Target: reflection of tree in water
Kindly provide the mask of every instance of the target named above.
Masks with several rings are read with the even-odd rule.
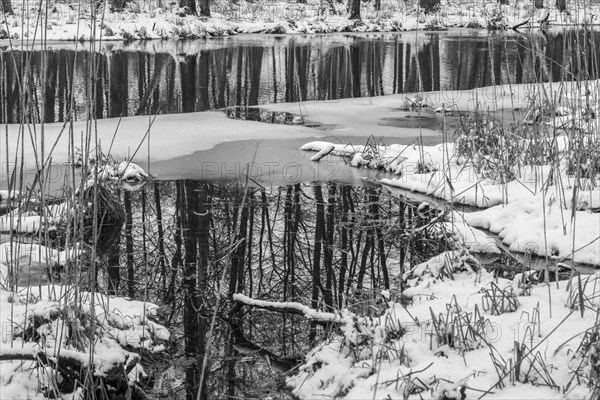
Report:
[[[72,98],[74,118],[83,119],[86,112],[85,97],[88,84],[97,84],[96,117],[101,118],[156,113],[170,113],[200,111],[235,105],[251,105],[287,101],[323,100],[419,91],[469,89],[475,87],[509,82],[514,83],[557,80],[563,76],[596,77],[600,55],[591,49],[600,38],[598,32],[568,31],[545,37],[541,35],[529,37],[501,35],[482,38],[443,36],[436,34],[420,35],[387,35],[361,38],[350,36],[341,41],[308,41],[301,38],[275,38],[260,45],[235,44],[182,54],[119,50],[97,53],[98,75],[95,83],[85,79],[89,55],[86,51],[59,50],[46,52],[46,62],[42,63],[42,52],[0,51],[1,74],[4,82],[0,96],[0,122],[18,122],[23,115],[20,108],[22,94],[28,120],[63,121],[69,117]],[[41,102],[45,103],[44,116],[40,115]]]
[[[307,322],[297,315],[267,313],[237,306],[231,300],[233,293],[242,293],[257,299],[299,302],[324,311],[347,307],[371,315],[377,314],[378,292],[383,289],[399,290],[399,283],[393,279],[403,272],[401,265],[412,266],[450,246],[451,240],[440,240],[444,234],[431,221],[432,215],[417,212],[416,205],[387,195],[379,188],[367,188],[333,184],[296,185],[270,190],[253,188],[245,195],[240,185],[209,185],[192,181],[156,182],[126,199],[127,225],[119,251],[122,267],[109,269],[115,292],[163,304],[163,320],[174,334],[166,358],[147,367],[156,372],[156,384],[147,390],[171,390],[160,376],[179,372],[187,383],[187,398],[192,398],[200,381],[203,357],[209,342],[205,387],[207,399],[221,396],[258,396],[271,383],[276,390],[284,382],[280,371],[294,365],[298,355],[304,354],[313,341],[326,335],[333,328]],[[212,336],[208,333],[214,313],[217,317]],[[273,370],[263,361],[268,357]]]

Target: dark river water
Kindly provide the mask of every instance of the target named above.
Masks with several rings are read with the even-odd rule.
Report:
[[[0,122],[41,121],[65,121],[72,114],[75,119],[82,119],[92,112],[99,118],[162,113],[177,113],[270,103],[334,99],[420,91],[469,89],[493,84],[534,82],[576,78],[597,78],[600,52],[591,50],[598,45],[600,33],[575,31],[533,36],[454,30],[447,32],[401,33],[293,36],[251,35],[182,42],[104,43],[92,53],[82,44],[49,44],[45,52],[38,49],[19,50],[0,45]],[[86,107],[86,101],[93,88],[96,93],[94,107]],[[90,60],[96,63],[95,79],[90,78]]]

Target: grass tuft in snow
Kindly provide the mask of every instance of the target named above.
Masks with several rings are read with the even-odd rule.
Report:
[[[598,398],[600,395],[600,328],[599,313],[597,312],[596,322],[590,329],[586,331],[577,349],[573,355],[571,362],[572,377],[570,381],[567,385],[567,389],[574,384],[578,385],[585,384],[593,390],[590,398]]]
[[[583,277],[579,274],[574,276],[569,285],[569,294],[567,306],[572,310],[579,310],[583,313],[584,309],[588,308],[594,311],[600,306],[600,273],[596,273],[587,277]]]
[[[492,282],[489,288],[482,288],[483,295],[482,300],[483,304],[482,304],[484,311],[492,315],[500,315],[509,312],[513,312],[517,310],[519,306],[519,301],[512,287],[509,287],[505,289],[500,288],[496,283]]]
[[[486,332],[490,325],[490,321],[481,314],[477,305],[473,312],[463,311],[459,305],[455,297],[453,297],[450,303],[447,304],[447,310],[445,314],[440,313],[436,316],[433,310],[430,307],[432,330],[432,341],[430,344],[431,349],[444,346],[464,352],[474,350],[484,345],[484,339]]]

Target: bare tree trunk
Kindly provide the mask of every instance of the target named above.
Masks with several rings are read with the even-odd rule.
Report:
[[[267,229],[267,235],[272,266],[273,270],[277,270],[277,264],[275,256],[275,252],[273,244],[273,232],[270,223],[269,211],[268,206],[268,200],[266,195],[266,191],[262,190],[261,194],[263,209],[265,217]]]
[[[109,251],[108,260],[107,273],[108,271],[108,295],[116,295],[120,285],[120,234],[119,239],[115,240],[111,250]]]
[[[233,253],[232,258],[231,271],[229,287],[229,292],[230,296],[243,290],[244,270],[244,262],[247,244],[246,239],[248,227],[249,212],[247,206],[244,206],[241,213],[240,223],[240,227],[235,239],[234,242],[238,244]]]
[[[349,19],[360,19],[361,17],[360,9],[361,5],[361,0],[348,0],[347,10],[349,14]]]
[[[197,67],[197,56],[185,56],[179,61],[181,93],[181,103],[183,112],[192,112],[196,111],[196,102],[197,96],[195,83]]]
[[[132,225],[132,212],[131,195],[129,191],[124,191],[124,201],[126,216],[125,234],[126,242],[126,256],[128,297],[135,298],[135,284],[133,248]]]
[[[172,303],[173,308],[175,311],[175,304],[176,300],[175,291],[175,287],[177,278],[177,274],[183,262],[182,255],[182,215],[183,209],[181,205],[183,194],[183,185],[182,181],[176,181],[176,196],[175,205],[176,203],[174,221],[175,227],[173,236],[175,245],[175,250],[171,262],[171,273],[168,291],[168,296],[164,299],[168,302]]]
[[[229,295],[231,299],[234,294],[243,292],[244,286],[244,268],[247,245],[247,236],[249,216],[249,209],[246,204],[241,210],[239,229],[233,241],[238,245],[234,248],[231,260],[231,266],[229,286]],[[230,355],[233,356],[233,345],[240,336],[243,335],[242,328],[242,315],[241,309],[232,315],[233,324],[229,342],[227,344],[227,350]],[[236,363],[235,357],[230,357],[231,359],[227,361],[227,396],[235,399],[236,393],[235,394],[236,382],[238,381],[235,369]],[[237,216],[240,212],[239,207],[235,209],[233,220],[237,222]]]
[[[384,285],[384,289],[389,289],[389,277],[386,260],[384,237],[381,231],[380,220],[381,219],[380,214],[379,208],[380,196],[376,193],[372,193],[370,201],[372,209],[372,214],[373,218],[376,222],[375,229],[374,227],[377,242],[377,246],[379,258],[379,264],[383,275]]]
[[[249,296],[253,296],[253,272],[252,267],[253,257],[254,235],[255,208],[254,199],[253,196],[250,200],[249,209],[249,218],[250,216],[248,233],[247,258],[247,269],[248,283],[247,292]]]
[[[123,11],[126,5],[128,0],[110,0],[109,2],[112,11],[117,12]]]
[[[316,221],[314,247],[313,258],[312,287],[311,308],[316,309],[318,308],[319,298],[319,291],[322,287],[321,280],[321,261],[322,243],[324,235],[325,224],[324,207],[322,191],[322,187],[317,184],[314,187],[316,206]],[[314,342],[316,335],[316,324],[312,323],[311,324],[308,340]]]
[[[348,185],[343,185],[341,194],[342,200],[341,231],[341,252],[340,269],[338,283],[338,308],[343,308],[343,299],[345,287],[345,282],[348,265],[348,230],[347,226],[349,209],[348,195],[349,189]]]
[[[299,183],[294,185],[294,212],[292,230],[290,237],[290,250],[289,252],[291,257],[290,262],[290,293],[292,301],[297,301],[296,284],[296,247],[297,237],[301,220],[301,186]],[[296,342],[296,335],[291,335],[291,348],[295,350]],[[294,328],[294,324],[296,319],[293,315],[291,318],[292,331]]]
[[[349,253],[351,257],[348,272],[348,277],[346,280],[346,288],[345,293],[347,297],[355,281],[356,269],[358,262],[358,256],[363,230],[359,230],[357,235],[356,246],[354,238],[355,236],[353,227],[356,227],[356,212],[352,195],[354,191],[350,186],[348,189],[347,195],[349,210],[351,218],[349,218],[349,226],[351,227],[348,231],[348,243]]]
[[[163,297],[166,297],[166,285],[167,281],[166,260],[165,250],[164,243],[164,237],[163,222],[161,202],[160,189],[160,185],[159,181],[155,180],[153,185],[154,191],[155,209],[158,234],[159,267],[160,267],[162,283],[162,289]]]
[[[12,15],[13,13],[12,5],[11,0],[2,0],[1,2],[2,10],[3,14],[8,14]]]
[[[335,204],[336,198],[336,183],[331,183],[329,187],[329,195],[327,207],[326,226],[326,244],[324,254],[324,264],[326,275],[326,285],[324,293],[324,300],[327,307],[327,311],[333,310],[333,288],[332,286],[334,281],[333,262],[334,225]]]
[[[258,280],[259,278],[258,284],[257,293],[262,293],[262,288],[264,276],[263,263],[263,255],[264,251],[263,246],[264,239],[265,227],[267,223],[266,218],[267,209],[268,205],[266,201],[266,193],[264,188],[261,188],[261,226],[259,236],[258,248],[259,252],[258,257],[259,263],[259,267],[258,274],[259,272]]]
[[[285,54],[286,69],[285,71],[286,89],[285,102],[292,102],[297,101],[296,92],[296,86],[297,84],[295,72],[295,64],[296,66],[295,57],[296,56],[295,49],[296,45],[292,41],[292,45],[287,48]]]
[[[200,316],[202,306],[201,300],[204,296],[208,263],[208,233],[210,222],[207,206],[208,200],[207,189],[205,185],[200,185],[192,181],[184,181],[185,196],[182,202],[182,215],[185,211],[185,217],[183,221],[184,232],[183,236],[185,253],[184,258],[184,275],[183,284],[184,302],[183,319],[186,357],[192,361],[186,371],[186,399],[195,400],[200,390],[199,399],[207,399],[206,386],[207,378],[201,383],[202,369],[205,346],[205,339],[206,324]]]
[[[119,116],[124,117],[128,115],[129,94],[128,91],[128,65],[127,60],[124,54],[120,52],[116,52],[110,56],[110,81],[111,81],[109,98],[110,106],[109,108],[111,116]],[[67,105],[70,109],[71,104]],[[71,66],[67,65],[67,69]]]
[[[400,240],[399,258],[400,276],[404,276],[405,270],[405,264],[406,256],[407,244]],[[404,202],[400,202],[399,209],[399,222],[400,228],[404,233],[406,229],[405,221],[406,221],[405,213],[406,211],[406,205]],[[400,279],[400,290],[403,291],[404,289],[403,279]]]
[[[185,9],[187,14],[193,15],[197,15],[197,11],[196,2],[195,0],[179,0],[179,7]]]
[[[199,0],[200,6],[200,15],[205,17],[209,17],[211,16],[210,5],[210,1],[208,0]]]
[[[291,240],[292,220],[293,216],[292,211],[292,200],[293,188],[292,186],[288,186],[285,197],[284,208],[284,223],[283,246],[283,263],[284,267],[283,286],[283,301],[287,303],[288,299],[289,283],[291,264],[290,260],[292,257],[290,244]],[[285,313],[282,317],[282,354],[286,355],[287,349],[287,316]]]
[[[360,269],[359,269],[356,288],[357,293],[361,292],[363,287],[364,277],[366,272],[367,264],[369,256],[371,241],[368,233],[365,241],[365,245],[361,257]]]
[[[146,189],[144,186],[141,191],[141,208],[142,230],[142,256],[143,262],[142,262],[146,283],[147,285],[147,274],[149,270],[148,267],[148,258],[147,235],[146,223],[147,203],[147,196]]]
[[[206,298],[208,270],[209,268],[209,245],[211,221],[211,199],[209,193],[209,185],[200,185],[198,192],[198,252],[197,283],[197,305],[200,311],[204,310],[205,306],[202,301]],[[199,386],[200,396],[196,396],[201,400],[208,400],[207,385],[210,368],[207,363],[207,370],[202,370],[206,347],[206,333],[209,327],[208,321],[203,318],[199,318],[197,336],[197,347],[196,352],[199,365],[200,374],[204,377]]]

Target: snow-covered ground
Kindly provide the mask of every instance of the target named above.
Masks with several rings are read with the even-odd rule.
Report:
[[[20,268],[17,264],[25,262],[23,258],[40,252],[46,255],[47,249],[32,250],[29,245],[24,245],[17,250],[5,242],[0,248],[1,259],[0,266],[0,323],[3,328],[0,346],[0,395],[2,399],[27,399],[48,398],[56,388],[73,390],[73,398],[82,398],[82,384],[76,384],[72,387],[66,386],[81,367],[93,366],[91,370],[95,376],[110,379],[125,373],[130,384],[134,384],[144,377],[145,373],[139,362],[140,358],[136,351],[140,349],[150,352],[164,351],[163,343],[168,340],[170,335],[166,328],[154,321],[159,306],[141,301],[89,293],[69,285],[45,285],[22,287],[12,291],[6,281],[10,270],[15,271]],[[53,367],[57,361],[58,369]]]
[[[448,204],[478,207],[481,211],[449,212],[444,225],[469,251],[448,251],[416,266],[400,277],[408,287],[394,296],[387,291],[381,293],[389,308],[378,318],[370,319],[340,311],[341,334],[319,345],[310,352],[298,373],[287,380],[295,395],[302,399],[325,397],[344,399],[367,398],[371,399],[410,398],[454,399],[477,398],[588,399],[597,397],[597,314],[600,274],[545,284],[540,271],[517,274],[512,281],[494,277],[479,266],[469,253],[496,253],[500,251],[486,230],[497,234],[512,251],[548,256],[552,265],[565,259],[600,266],[600,189],[590,180],[575,176],[567,171],[568,155],[573,153],[574,139],[594,141],[598,139],[599,82],[585,82],[576,87],[566,83],[561,102],[535,122],[546,126],[555,156],[548,164],[527,164],[527,157],[511,166],[511,175],[503,176],[481,167],[481,159],[467,159],[460,154],[460,141],[431,146],[373,143],[367,144],[343,144],[324,141],[308,142],[299,149],[312,155],[313,162],[323,162],[332,157],[345,157],[352,167],[376,169],[392,175],[378,180],[383,185],[440,199]],[[531,109],[540,85],[484,88],[462,93],[450,101],[442,93],[428,94],[438,101],[424,100],[426,96],[406,95],[408,105],[423,102],[422,113],[448,106],[450,112],[474,110],[476,103],[486,103],[481,109],[494,111],[518,108]],[[533,136],[515,141],[524,149],[542,138]],[[552,98],[560,90],[561,84],[548,84],[543,87]],[[591,118],[583,118],[581,103],[592,108]],[[369,100],[380,105],[393,100],[387,97]],[[272,109],[285,110],[287,105],[274,105]],[[329,123],[323,109],[318,117]],[[483,123],[484,129],[495,129]]]
[[[29,44],[35,39],[78,41],[101,37],[106,40],[189,39],[245,33],[308,33],[401,31],[426,29],[433,30],[445,29],[449,27],[470,27],[479,28],[510,27],[527,22],[521,29],[539,29],[539,20],[547,19],[551,26],[576,26],[586,23],[592,23],[600,5],[595,2],[567,2],[568,13],[559,13],[551,0],[546,1],[550,8],[534,9],[531,4],[514,0],[508,5],[499,6],[496,1],[442,1],[440,11],[428,15],[410,2],[383,1],[381,10],[374,10],[374,2],[362,2],[361,21],[349,20],[344,4],[335,2],[334,9],[324,2],[311,0],[304,4],[283,1],[235,2],[218,1],[213,3],[211,18],[188,16],[173,3],[167,5],[154,2],[130,2],[122,12],[112,12],[109,7],[99,7],[92,18],[88,3],[57,3],[51,0],[42,4],[13,2],[15,16],[5,16],[0,23],[0,39],[26,40]],[[38,19],[38,10],[48,8],[47,18]]]
[[[578,399],[590,398],[592,390],[587,386],[596,384],[597,365],[595,361],[597,325],[596,314],[599,274],[583,279],[582,296],[578,295],[578,281],[528,285],[521,275],[512,281],[494,278],[487,272],[467,263],[464,255],[444,253],[409,272],[407,277],[412,285],[403,292],[403,301],[383,291],[382,296],[388,303],[388,309],[378,318],[361,318],[345,311],[340,314],[342,334],[319,345],[310,352],[298,373],[286,381],[300,399],[326,398],[349,399],[416,399],[423,398],[444,399],[499,398],[557,399],[561,398]],[[579,309],[580,299],[586,308],[584,313]]]

